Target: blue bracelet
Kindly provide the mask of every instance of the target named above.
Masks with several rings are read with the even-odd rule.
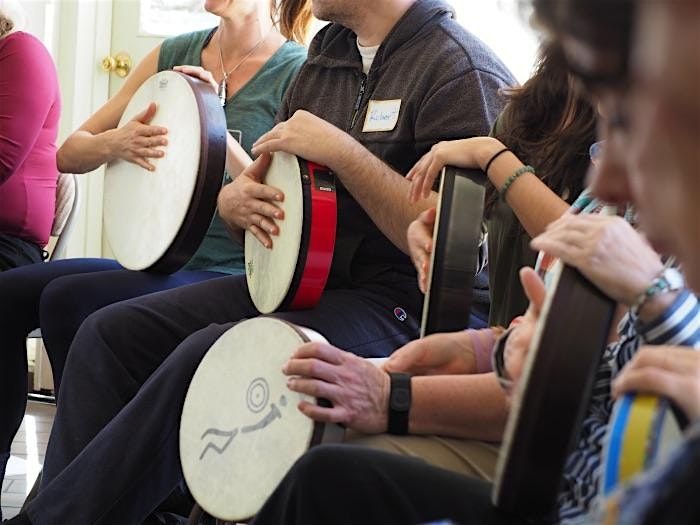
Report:
[[[502,200],[505,200],[505,195],[509,188],[519,177],[525,173],[535,173],[535,169],[531,166],[525,165],[517,169],[505,182],[499,191],[499,195]]]

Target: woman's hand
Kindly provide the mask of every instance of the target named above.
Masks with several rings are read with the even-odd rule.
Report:
[[[180,72],[201,80],[207,83],[211,86],[215,93],[218,93],[219,85],[215,80],[212,73],[204,68],[199,66],[187,65],[174,66],[173,70]]]
[[[390,385],[390,379],[388,374],[367,360],[327,344],[314,342],[300,346],[283,368],[283,373],[289,376],[288,386],[290,390],[330,401],[333,407],[325,407],[304,401],[300,402],[298,407],[301,412],[317,421],[341,423],[357,431],[370,434],[386,432],[388,424],[388,412]]]
[[[697,420],[700,416],[700,352],[687,347],[661,346],[646,346],[641,348],[613,382],[613,394],[616,398],[628,392],[639,392],[659,395],[671,399],[678,407],[682,409],[691,421]]]
[[[543,251],[580,270],[586,277],[611,298],[627,306],[632,306],[663,268],[660,257],[639,233],[634,230],[623,218],[615,216],[595,215],[575,215],[567,214],[548,226],[546,231],[531,241],[532,249]]]
[[[231,229],[241,229],[248,230],[267,248],[272,248],[272,240],[271,236],[280,233],[275,221],[284,219],[284,212],[275,203],[283,201],[284,195],[281,190],[261,183],[271,162],[271,155],[264,154],[257,159],[229,184],[225,185],[219,193],[218,202],[218,209],[221,217]]]
[[[108,140],[109,148],[113,153],[113,158],[121,159],[138,165],[149,171],[155,171],[155,166],[147,159],[156,158],[162,158],[165,152],[158,147],[167,145],[167,129],[161,126],[148,125],[157,112],[157,105],[153,102],[145,109],[124,125],[119,128],[106,132],[109,136]]]
[[[433,241],[432,237],[436,218],[436,208],[433,207],[421,212],[415,220],[409,225],[407,233],[407,238],[410,255],[418,274],[418,284],[421,291],[425,294],[427,290],[427,283],[430,267],[430,263],[433,246]]]
[[[476,373],[476,359],[470,335],[466,330],[452,333],[436,333],[423,338],[412,341],[393,353],[382,367],[388,372],[401,372],[418,375],[469,374]]]
[[[483,169],[484,165],[495,152],[504,147],[502,143],[493,137],[474,137],[468,139],[440,142],[434,145],[429,152],[424,155],[409,172],[406,178],[411,181],[410,198],[411,202],[416,202],[422,198],[427,198],[432,190],[435,181],[443,167],[447,165],[464,168],[478,168]]]

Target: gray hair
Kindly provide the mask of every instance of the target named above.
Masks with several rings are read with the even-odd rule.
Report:
[[[26,14],[20,3],[16,0],[0,0],[0,38],[11,32],[12,30],[23,29],[26,24]]]

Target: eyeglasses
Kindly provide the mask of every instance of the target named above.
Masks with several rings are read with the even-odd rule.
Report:
[[[592,162],[596,163],[600,158],[603,152],[603,149],[605,145],[605,140],[601,140],[592,144],[589,149],[589,156]]]

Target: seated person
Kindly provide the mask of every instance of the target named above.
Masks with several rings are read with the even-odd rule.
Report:
[[[151,169],[151,160],[167,153],[167,130],[148,124],[157,110],[153,102],[125,126],[117,127],[125,107],[141,84],[157,72],[173,68],[201,77],[215,85],[223,79],[222,69],[236,69],[226,76],[229,97],[224,108],[228,128],[241,131],[241,145],[228,135],[226,167],[229,177],[235,177],[252,161],[249,156],[253,142],[272,127],[284,93],[306,57],[306,50],[302,45],[286,39],[303,37],[310,23],[309,3],[286,0],[280,3],[278,13],[270,12],[268,0],[258,0],[245,9],[213,3],[210,9],[221,18],[217,28],[182,35],[168,39],[151,51],[136,67],[117,94],[112,98],[67,139],[58,152],[60,171],[81,173],[93,170],[105,163],[120,159]],[[243,253],[240,245],[230,239],[221,220],[215,216],[199,249],[182,270],[169,275],[129,271],[110,259],[69,259],[29,266],[0,274],[0,332],[4,335],[0,355],[0,480],[3,476],[11,443],[23,417],[27,393],[26,335],[39,326],[51,362],[55,389],[59,390],[69,347],[80,325],[87,316],[104,306],[123,300],[206,280],[243,273]],[[273,21],[273,15],[286,21],[281,29]],[[53,150],[50,161],[55,173],[55,154]],[[23,93],[43,93],[23,88]],[[51,99],[41,95],[42,105]],[[259,19],[259,24],[251,23],[250,18]],[[17,68],[27,74],[26,66]]]
[[[503,106],[499,90],[515,81],[491,51],[454,21],[451,7],[438,0],[389,0],[382,2],[339,0],[312,3],[317,17],[337,21],[320,31],[312,44],[309,59],[288,91],[279,116],[280,123],[255,144],[252,153],[264,155],[221,191],[218,212],[231,229],[241,233],[245,228],[268,246],[274,241],[280,191],[260,183],[273,150],[285,151],[332,168],[340,184],[337,241],[329,283],[316,308],[302,311],[277,312],[275,316],[320,332],[332,342],[366,356],[385,356],[417,336],[421,298],[407,250],[406,229],[421,211],[435,204],[435,196],[412,205],[405,199],[410,184],[402,175],[435,143],[453,136],[485,135]],[[102,309],[85,320],[72,343],[59,395],[57,414],[47,452],[41,489],[17,520],[44,522],[92,523],[100,519],[138,524],[181,483],[177,437],[181,407],[191,376],[211,344],[236,321],[260,315],[251,303],[244,276],[230,276],[122,302]],[[390,103],[395,112],[377,112],[380,123],[365,117],[376,102]],[[417,67],[425,73],[409,85],[401,81]],[[133,475],[148,470],[147,478]],[[397,307],[407,315],[394,316]],[[85,465],[103,465],[99,470]]]
[[[56,139],[61,107],[59,87],[55,65],[44,45],[35,37],[16,28],[14,20],[24,16],[17,2],[6,1],[0,5],[0,272],[17,267],[43,261],[46,255],[43,249],[49,240],[55,212],[55,197],[58,174],[56,163]],[[13,302],[2,294],[4,303]]]

